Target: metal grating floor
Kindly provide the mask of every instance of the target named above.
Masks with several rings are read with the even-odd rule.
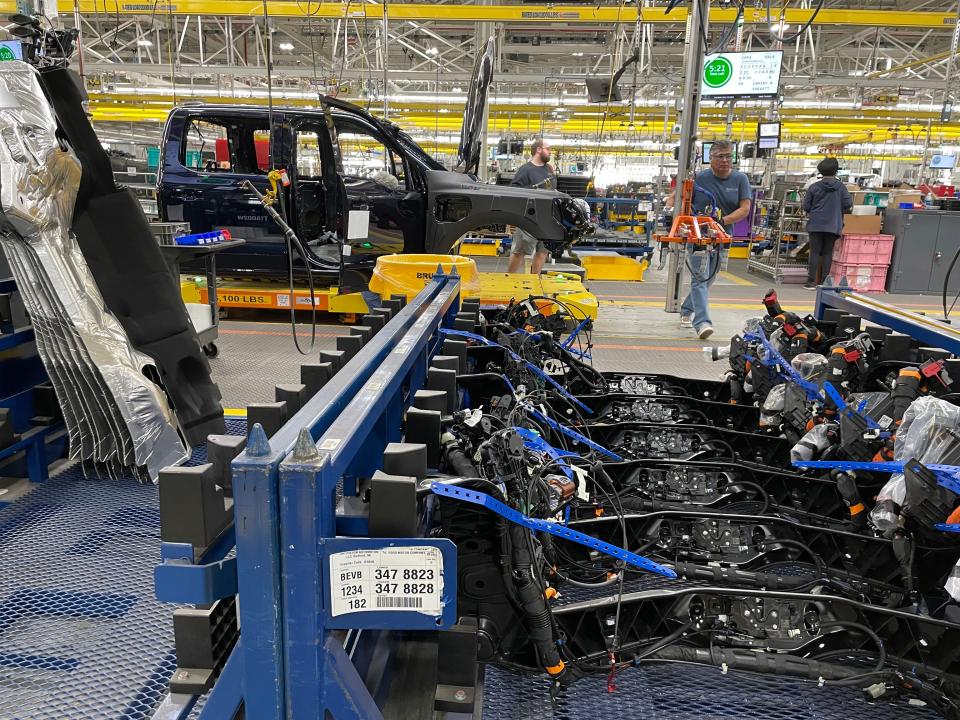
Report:
[[[548,681],[541,676],[523,676],[497,667],[486,666],[483,713],[484,719],[519,718],[526,720],[572,720],[581,718],[635,720],[693,720],[698,718],[749,720],[924,720],[932,720],[940,716],[923,706],[868,704],[857,690],[819,686],[815,683],[735,672],[724,674],[719,669],[676,664],[658,664],[623,670],[615,676],[616,692],[608,692],[606,676],[582,678],[559,696],[555,706],[551,704]]]
[[[174,605],[157,602],[153,596],[153,567],[160,557],[156,486],[84,478],[77,468],[68,468],[15,504],[0,511],[0,720],[147,720],[161,699],[175,665],[171,617]],[[617,692],[608,693],[605,676],[581,679],[551,704],[549,685],[542,677],[520,675],[492,666],[486,669],[483,718],[521,718],[525,720],[572,720],[576,718],[623,718],[631,720],[686,720],[695,718],[865,720],[930,720],[938,716],[926,708],[867,704],[855,690],[817,687],[814,683],[736,673],[725,675],[715,669],[671,664],[624,670],[616,676]],[[675,583],[646,576],[628,581],[628,591]],[[244,421],[228,420],[228,433],[244,433]],[[205,448],[197,449],[189,464],[205,462]],[[565,594],[565,602],[587,599],[573,590]],[[190,716],[197,717],[202,701]]]
[[[141,720],[149,718],[166,690],[175,662],[171,616],[175,605],[157,602],[153,595],[153,568],[159,560],[159,515],[157,486],[139,484],[131,479],[116,481],[85,478],[75,465],[66,469],[0,513],[0,720]],[[227,420],[229,434],[245,433],[245,422]],[[205,462],[205,448],[197,449],[189,464]]]

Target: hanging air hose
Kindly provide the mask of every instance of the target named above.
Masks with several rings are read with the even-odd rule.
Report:
[[[258,197],[270,218],[282,229],[287,246],[289,287],[291,300],[290,310],[291,314],[291,324],[294,342],[299,354],[306,355],[313,351],[316,341],[316,314],[315,291],[313,277],[306,251],[299,238],[283,217],[273,206],[278,193],[277,180],[282,177],[282,172],[272,171],[267,175],[273,187],[265,195],[260,193],[254,185],[248,180],[243,181],[242,187],[248,189]],[[312,316],[312,327],[310,347],[305,352],[300,346],[296,326],[294,294],[294,278],[293,255],[294,247],[303,260],[306,268],[309,288]]]
[[[955,297],[948,312],[946,301],[946,298],[950,279],[955,266],[960,258],[960,249],[958,249],[950,264],[944,279],[942,294],[942,303],[944,315],[944,320],[948,320],[950,312],[952,312],[957,303],[960,298],[960,291]]]
[[[690,263],[689,252],[685,258],[685,264],[693,279],[701,283],[711,283],[719,271],[721,263],[719,255],[720,253],[719,246],[717,245],[712,248],[705,250],[706,256],[708,276],[704,278],[701,275],[702,270],[695,271]],[[708,196],[713,202],[713,208],[718,209],[717,200],[714,194],[702,186],[694,185],[694,192],[699,191]]]
[[[299,238],[286,221],[285,217],[286,213],[282,191],[278,185],[279,180],[285,187],[288,183],[285,171],[277,169],[274,163],[273,143],[276,136],[275,130],[273,106],[272,61],[272,35],[270,31],[267,1],[263,0],[262,5],[265,36],[266,70],[268,109],[268,126],[270,149],[270,170],[267,175],[271,186],[266,195],[261,194],[248,179],[244,181],[243,186],[255,193],[271,218],[281,229],[285,237],[288,262],[288,280],[290,296],[291,330],[297,351],[302,355],[307,355],[315,349],[317,324],[314,279],[307,252]],[[305,352],[301,347],[297,331],[294,280],[294,266],[293,251],[295,247],[303,262],[307,275],[310,294],[311,314],[311,338],[309,347]],[[273,207],[273,203],[279,198],[282,214]]]

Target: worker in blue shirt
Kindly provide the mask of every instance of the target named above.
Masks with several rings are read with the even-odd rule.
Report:
[[[733,169],[733,144],[727,140],[718,140],[713,143],[709,160],[711,166],[695,175],[695,191],[692,204],[695,215],[715,215],[730,235],[734,224],[748,216],[751,208],[752,192],[747,175]],[[681,305],[680,327],[693,327],[700,339],[708,339],[714,333],[709,312],[709,289],[717,274],[721,255],[719,250],[710,252],[687,245],[687,265],[691,272],[690,291]]]

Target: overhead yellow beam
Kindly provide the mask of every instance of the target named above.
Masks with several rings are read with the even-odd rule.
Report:
[[[677,7],[667,15],[663,7],[652,8],[618,5],[583,6],[508,4],[487,5],[414,3],[403,4],[390,3],[387,7],[387,16],[394,21],[499,22],[517,24],[559,23],[566,24],[595,24],[634,23],[639,19],[652,23],[686,23],[686,8]],[[265,3],[254,0],[156,0],[116,0],[107,4],[101,0],[77,0],[81,15],[109,16],[114,15],[200,15],[246,17],[262,17]],[[951,28],[956,20],[955,13],[945,12],[842,9],[822,9],[814,22],[818,25],[829,25],[934,28]],[[348,18],[382,20],[383,5],[363,2],[309,2],[305,0],[269,0],[266,4],[268,14],[274,17],[333,19]],[[785,11],[786,23],[803,24],[812,16],[812,10],[790,8]],[[736,15],[735,9],[711,9],[710,20],[716,23],[731,23]],[[766,10],[749,8],[743,18],[746,24],[767,24]],[[68,16],[74,12],[74,0],[58,0],[59,12]],[[16,0],[1,0],[0,14],[16,13]],[[780,9],[773,8],[773,16],[780,17]]]
[[[823,108],[812,104],[806,107],[787,107],[780,110],[781,117],[812,123],[831,122],[841,118],[858,124],[873,123],[898,123],[905,126],[916,125],[918,129],[925,129],[927,119],[939,121],[940,111],[868,107],[860,109],[844,108]],[[173,93],[161,95],[120,92],[102,93],[90,90],[89,95],[91,103],[119,104],[128,103],[141,107],[170,109],[174,103]],[[463,104],[458,102],[412,101],[396,101],[391,103],[393,117],[414,113],[428,114],[432,119],[439,110],[441,115],[450,114],[460,124]],[[555,105],[499,103],[492,99],[489,106],[491,115],[540,118],[541,113],[549,114]],[[267,106],[267,98],[235,98],[213,95],[193,95],[176,98],[178,103],[192,102],[231,105],[248,105]],[[651,123],[663,121],[663,107],[656,105],[640,105],[635,108],[634,117],[637,124],[645,120]],[[604,110],[603,104],[566,106],[571,116],[602,118]],[[282,98],[279,93],[273,97],[275,107],[318,107],[316,99]],[[701,117],[727,118],[728,107],[703,106],[700,113]],[[629,116],[629,106],[615,105],[607,114],[607,123]],[[761,117],[766,108],[750,108],[749,117]],[[736,111],[736,117],[743,117],[742,111]]]

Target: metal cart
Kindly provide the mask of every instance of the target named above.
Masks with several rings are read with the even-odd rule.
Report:
[[[180,286],[180,268],[182,264],[200,259],[204,259],[204,270],[208,291],[208,300],[206,304],[209,313],[197,313],[197,304],[187,304],[187,308],[204,352],[208,358],[215,358],[218,354],[218,348],[215,342],[218,338],[219,316],[217,289],[216,254],[245,244],[245,240],[239,239],[208,245],[177,245],[173,241],[176,236],[190,232],[189,226],[184,223],[152,223],[151,226],[157,239],[160,250],[167,264],[174,282],[179,290]]]

